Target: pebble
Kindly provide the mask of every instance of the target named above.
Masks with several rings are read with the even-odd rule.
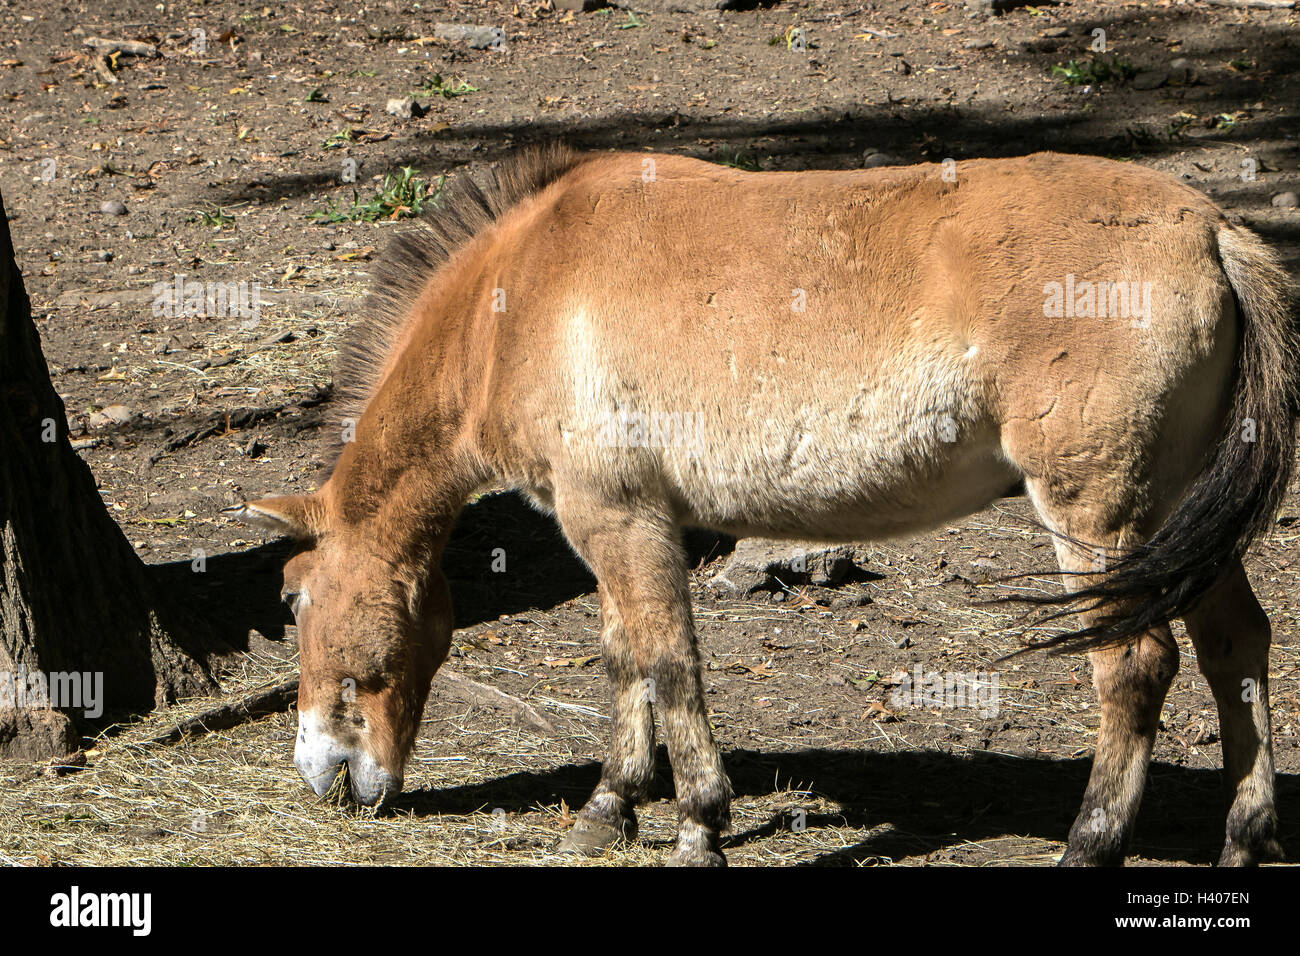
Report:
[[[386,108],[387,113],[401,119],[411,119],[416,110],[414,98],[409,97],[392,98],[387,101]]]
[[[105,215],[118,216],[126,215],[128,210],[125,204],[118,200],[109,200],[102,203],[100,207],[100,212]]]
[[[500,27],[486,26],[470,26],[435,22],[433,34],[436,39],[451,43],[464,43],[472,49],[483,49],[501,47],[506,39],[504,31]]]
[[[114,425],[120,425],[130,421],[134,414],[132,410],[121,404],[108,406],[92,414],[89,419],[89,426],[96,429]]]
[[[897,159],[885,153],[873,150],[869,150],[864,153],[862,167],[867,169],[895,165],[898,163]]]
[[[1300,204],[1300,198],[1295,191],[1285,191],[1277,194],[1273,196],[1271,201],[1273,206],[1281,208],[1297,208]]]

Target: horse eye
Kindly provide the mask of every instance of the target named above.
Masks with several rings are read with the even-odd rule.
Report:
[[[301,598],[301,592],[287,590],[282,592],[281,596],[282,602],[289,606],[290,610],[296,615],[298,611],[298,605]]]

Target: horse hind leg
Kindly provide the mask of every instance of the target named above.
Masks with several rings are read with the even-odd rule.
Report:
[[[1131,838],[1143,792],[1163,702],[1179,666],[1179,653],[1168,625],[1161,625],[1118,645],[1090,651],[1089,657],[1100,708],[1100,724],[1091,773],[1080,810],[1070,830],[1067,848],[1059,861],[1062,866],[1121,865]],[[1031,483],[1030,494],[1046,524],[1073,540],[1058,537],[1054,541],[1066,588],[1072,590],[1095,573],[1103,573],[1107,557],[1122,542],[1135,538],[1133,525],[1118,529],[1099,526],[1084,509],[1054,508],[1046,504]],[[1083,626],[1094,624],[1102,611],[1080,613]],[[1088,548],[1072,542],[1088,542]]]
[[[1198,664],[1215,698],[1219,715],[1225,778],[1229,804],[1225,842],[1219,862],[1221,866],[1253,865],[1261,861],[1282,858],[1274,799],[1274,774],[1268,694],[1268,654],[1271,637],[1270,623],[1253,593],[1240,562],[1236,562],[1224,578],[1184,620],[1197,654]]]
[[[1168,625],[1163,625],[1120,645],[1090,652],[1094,686],[1100,702],[1101,718],[1093,764],[1080,812],[1070,830],[1068,846],[1059,863],[1064,866],[1121,865],[1130,842],[1145,783],[1163,701],[1178,667],[1178,652]]]

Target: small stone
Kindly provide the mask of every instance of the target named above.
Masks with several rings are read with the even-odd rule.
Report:
[[[128,211],[126,205],[122,202],[118,200],[108,200],[101,203],[100,212],[103,214],[113,216],[122,216],[126,215]]]
[[[47,114],[38,112],[27,115],[20,120],[20,125],[27,126],[39,123],[49,118]]]
[[[897,641],[894,646],[898,649],[906,649],[912,647],[912,642],[910,637],[905,636]]]
[[[963,48],[969,50],[981,50],[990,48],[995,45],[995,41],[991,39],[971,39],[963,42]]]
[[[747,596],[760,590],[784,594],[784,588],[808,584],[824,587],[839,583],[854,566],[852,549],[846,546],[778,541],[756,538],[743,538],[737,544],[722,572],[711,580],[710,584]]]
[[[92,414],[89,419],[90,428],[101,428],[125,424],[133,418],[135,413],[127,407],[121,404],[108,406]]]
[[[448,43],[465,44],[472,49],[502,49],[506,42],[506,33],[501,27],[487,26],[470,26],[441,23],[435,23],[433,37]]]
[[[1297,208],[1300,204],[1300,198],[1295,191],[1285,191],[1277,194],[1273,196],[1271,202],[1273,206],[1281,208]]]
[[[100,262],[110,262],[113,260],[114,256],[113,252],[106,250],[100,250],[96,252],[96,260]]]
[[[864,153],[862,164],[862,168],[868,169],[894,165],[898,165],[898,160],[890,155],[885,153],[873,150],[869,150]]]
[[[577,12],[590,12],[604,7],[610,5],[606,0],[553,0],[554,7],[558,10],[569,10]]]
[[[387,113],[401,119],[411,119],[415,112],[416,107],[415,101],[411,96],[397,98],[391,98],[387,101],[386,108]]]
[[[1044,38],[1050,38],[1054,39],[1067,37],[1069,32],[1067,28],[1063,27],[1055,27],[1043,30],[1041,34]]]

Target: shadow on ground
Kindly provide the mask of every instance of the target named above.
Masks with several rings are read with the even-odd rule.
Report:
[[[911,105],[904,99],[853,110],[820,109],[793,121],[759,116],[737,118],[687,114],[678,109],[603,114],[585,119],[530,117],[527,122],[466,122],[444,130],[416,132],[394,165],[450,168],[473,162],[497,162],[527,143],[562,140],[582,149],[676,150],[708,160],[746,155],[765,158],[768,168],[858,168],[865,148],[888,152],[903,163],[1016,155],[1047,150],[1115,157],[1152,157],[1181,152],[1202,141],[1247,142],[1287,138],[1300,123],[1300,104],[1289,102],[1241,129],[1190,140],[1171,135],[1162,123],[1124,122],[1125,115],[1171,116],[1187,105],[1206,113],[1230,112],[1276,91],[1278,83],[1300,71],[1300,47],[1292,43],[1288,24],[1239,24],[1215,34],[1221,41],[1209,49],[1193,43],[1178,53],[1213,68],[1250,52],[1256,63],[1248,72],[1219,69],[1189,85],[1137,91],[1131,83],[1109,84],[1087,100],[1062,86],[1054,95],[1067,98],[1049,111],[1010,112],[997,106]],[[232,184],[215,200],[222,204],[266,201],[266,195],[281,197],[323,193],[340,189],[335,170],[291,174]],[[1099,20],[1087,13],[1058,23],[1068,31],[1068,39],[1027,44],[1000,53],[1007,60],[1048,76],[1053,64],[1087,55],[1078,42]],[[1144,9],[1104,24],[1114,33],[1121,25],[1158,35],[1207,12],[1172,8],[1160,12]],[[1131,64],[1138,71],[1165,69],[1168,61],[1144,62],[1140,53]]]
[[[451,584],[457,629],[530,610],[548,609],[595,590],[595,579],[569,547],[553,518],[534,510],[518,493],[487,495],[466,507],[458,520],[441,565]],[[182,613],[192,617],[209,637],[209,651],[247,650],[250,629],[272,640],[283,640],[292,616],[281,601],[282,568],[293,552],[293,543],[281,539],[252,549],[206,557],[204,572],[196,573],[193,561],[177,561],[150,567],[159,592],[179,599]],[[732,550],[734,538],[694,530],[685,536],[690,566]]]
[[[843,806],[837,813],[806,813],[807,830],[831,827],[886,828],[856,844],[822,854],[808,865],[847,865],[920,856],[1010,835],[1033,839],[1063,842],[1080,804],[1091,764],[1091,758],[1064,760],[981,753],[966,756],[924,751],[894,752],[823,749],[778,753],[739,749],[724,756],[738,800],[806,790]],[[1216,861],[1222,846],[1224,818],[1220,772],[1153,762],[1132,854],[1161,862],[1207,864]],[[543,773],[518,772],[482,784],[403,794],[392,809],[418,816],[444,814],[466,815],[498,808],[511,812],[530,812],[540,803],[564,801],[571,807],[581,806],[600,777],[599,763],[565,765]],[[1277,787],[1283,846],[1300,853],[1300,774],[1278,774]],[[800,804],[794,792],[790,803],[763,826],[733,832],[725,842],[732,849],[791,828],[791,812]],[[666,751],[660,747],[654,799],[672,796]]]

